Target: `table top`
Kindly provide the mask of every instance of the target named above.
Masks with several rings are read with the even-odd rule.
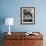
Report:
[[[26,32],[11,32],[11,35],[9,35],[6,31],[4,34],[4,39],[16,39],[21,40],[19,39],[23,40],[21,39],[28,39],[26,40],[30,39],[28,40],[33,39],[42,39],[43,41],[43,35],[39,32],[31,32],[33,33],[28,35],[24,33],[28,33]],[[37,34],[39,35],[35,35],[35,33]]]

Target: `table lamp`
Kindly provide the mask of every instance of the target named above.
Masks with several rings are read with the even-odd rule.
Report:
[[[13,25],[14,25],[14,18],[5,18],[5,25],[9,25],[9,30],[8,34],[11,35],[10,30],[10,26]]]

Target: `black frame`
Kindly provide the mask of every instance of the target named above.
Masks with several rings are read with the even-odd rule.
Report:
[[[35,24],[35,7],[21,7],[21,13],[20,11],[21,17],[21,24]],[[26,16],[25,19],[24,21],[24,16]],[[24,10],[25,10],[25,11],[24,12]],[[27,18],[27,16],[28,16],[28,17]],[[27,19],[27,20],[26,21],[26,19]]]

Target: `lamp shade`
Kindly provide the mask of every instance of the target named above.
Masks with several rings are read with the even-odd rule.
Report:
[[[5,18],[5,25],[14,25],[14,18]]]

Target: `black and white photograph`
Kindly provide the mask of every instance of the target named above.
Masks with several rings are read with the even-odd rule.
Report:
[[[35,24],[35,8],[33,7],[21,7],[21,24]]]

